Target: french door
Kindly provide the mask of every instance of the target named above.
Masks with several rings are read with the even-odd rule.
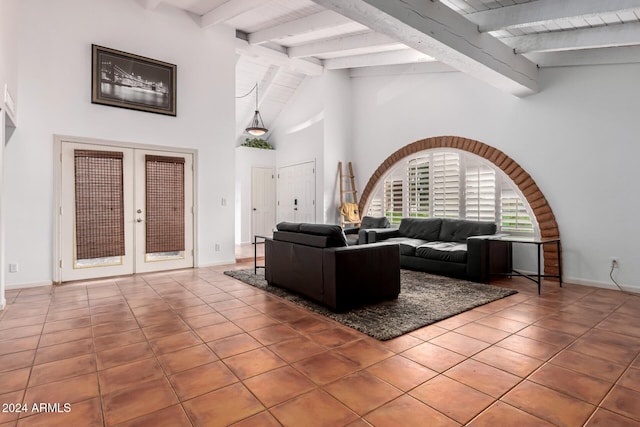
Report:
[[[62,142],[60,148],[61,154],[59,242],[60,282],[165,270],[193,267],[193,154],[68,142]]]

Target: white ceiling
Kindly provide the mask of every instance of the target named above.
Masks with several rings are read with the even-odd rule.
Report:
[[[384,68],[385,72],[399,72],[418,63],[423,72],[451,69],[467,73],[482,81],[518,96],[536,93],[538,68],[558,66],[640,62],[640,0],[180,0],[135,0],[150,10],[162,4],[182,9],[196,16],[203,28],[223,23],[237,29],[237,95],[244,95],[258,82],[259,89],[258,105],[266,126],[273,126],[279,114],[306,76],[321,75],[325,69],[350,69],[354,76]],[[253,115],[256,101],[254,94],[237,100],[236,112],[237,130],[239,137]]]

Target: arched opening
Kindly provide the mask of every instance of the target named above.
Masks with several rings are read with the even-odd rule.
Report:
[[[538,225],[540,237],[544,239],[559,238],[559,229],[552,210],[543,194],[533,179],[521,166],[502,151],[481,142],[471,139],[453,136],[439,136],[416,141],[401,148],[389,156],[373,173],[363,191],[359,204],[359,209],[363,213],[379,183],[387,173],[391,169],[399,162],[422,151],[438,148],[449,148],[469,152],[485,159],[504,172],[517,187],[529,205]],[[559,266],[558,254],[553,250],[544,249],[544,262],[546,274],[558,274]]]

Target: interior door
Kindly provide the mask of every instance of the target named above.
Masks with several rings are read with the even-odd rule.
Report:
[[[163,270],[193,267],[193,175],[191,154],[154,151],[90,144],[63,142],[61,146],[59,232],[60,282]],[[176,244],[181,238],[184,243]]]
[[[275,187],[274,172],[273,168],[254,167],[252,170],[252,242],[255,235],[266,236],[270,236],[275,225]]]
[[[278,222],[283,221],[316,223],[315,206],[315,161],[280,168],[278,172],[278,186],[277,190],[278,198]]]

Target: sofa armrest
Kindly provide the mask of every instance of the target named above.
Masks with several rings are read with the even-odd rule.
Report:
[[[396,298],[400,291],[400,258],[399,245],[394,243],[380,243],[361,246],[355,246],[325,249],[323,253],[324,299],[325,303],[336,310],[343,310],[355,304],[360,304],[372,300],[378,300],[382,298]]]
[[[366,229],[367,234],[366,243],[374,243],[386,240],[387,239],[395,237],[401,237],[399,229],[395,228],[380,228],[376,229]]]
[[[467,239],[467,275],[470,280],[488,283],[490,278],[491,274],[506,273],[511,272],[512,264],[511,243],[498,240],[494,240],[502,235],[488,235],[486,236],[472,236]]]

